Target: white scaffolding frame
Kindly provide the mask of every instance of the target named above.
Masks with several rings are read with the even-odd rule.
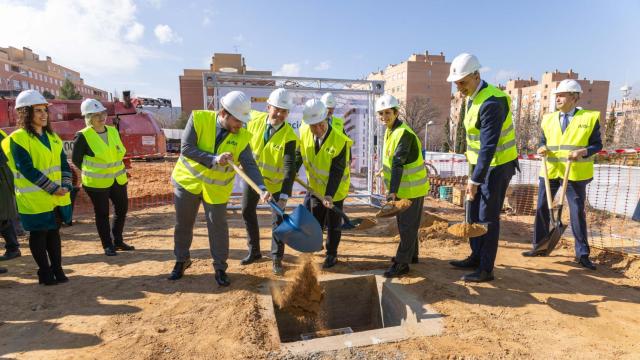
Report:
[[[368,108],[366,119],[367,123],[365,128],[367,129],[366,144],[367,154],[377,154],[377,156],[370,156],[366,158],[367,185],[365,191],[350,192],[348,197],[359,200],[358,202],[377,207],[380,206],[383,195],[375,192],[376,189],[381,189],[381,180],[375,176],[376,169],[381,167],[382,146],[377,146],[382,138],[383,130],[381,126],[377,124],[374,109],[376,97],[384,94],[384,81],[296,77],[261,75],[250,75],[215,72],[204,72],[202,76],[203,80],[203,101],[204,109],[214,110],[219,108],[221,89],[230,88],[238,89],[247,88],[269,89],[282,88],[288,89],[298,92],[323,92],[330,91],[338,95],[343,94],[358,94],[367,96]],[[229,209],[237,206],[230,205]],[[232,196],[232,198],[239,198],[239,196]]]

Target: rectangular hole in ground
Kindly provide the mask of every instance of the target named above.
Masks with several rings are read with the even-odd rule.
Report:
[[[277,304],[273,304],[280,340],[283,343],[298,341],[302,340],[302,334],[308,337],[310,333],[316,333],[318,337],[335,335],[338,329],[338,333],[344,333],[344,328],[350,328],[353,332],[357,332],[376,329],[383,327],[378,291],[374,274],[333,280],[319,281],[325,293],[317,318],[304,318],[300,319],[278,308]]]

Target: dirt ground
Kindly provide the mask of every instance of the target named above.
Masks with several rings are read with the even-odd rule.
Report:
[[[530,217],[505,216],[503,225],[494,282],[480,284],[466,284],[458,280],[464,271],[451,268],[446,261],[469,254],[467,242],[444,233],[422,235],[419,264],[411,266],[410,275],[400,281],[405,287],[443,315],[445,327],[442,335],[368,347],[299,356],[280,352],[274,338],[274,330],[262,316],[257,299],[258,287],[273,278],[269,259],[243,268],[238,262],[245,254],[245,231],[238,211],[229,211],[231,240],[228,272],[232,283],[229,288],[218,288],[213,277],[203,214],[197,220],[192,251],[193,264],[183,279],[173,283],[165,279],[173,267],[172,242],[174,215],[171,205],[132,211],[127,222],[125,240],[137,247],[136,251],[109,257],[103,256],[92,219],[83,215],[74,226],[63,229],[63,264],[70,278],[69,283],[51,287],[38,286],[35,265],[23,238],[23,257],[2,263],[11,272],[0,276],[0,358],[95,359],[431,359],[529,359],[638,359],[640,353],[640,260],[593,251],[599,269],[594,272],[577,267],[573,261],[572,238],[549,258],[522,258],[520,252],[527,249],[532,229]],[[385,230],[394,219],[385,219],[376,227],[361,233],[344,234],[339,250],[339,264],[330,271],[341,273],[387,268],[397,246],[397,240]],[[449,220],[462,220],[462,210],[438,201],[426,200],[427,209]],[[261,211],[263,255],[270,247],[267,211]],[[293,274],[299,255],[288,249],[284,267],[289,275]],[[346,208],[351,215],[370,216],[376,211],[361,205]],[[323,259],[322,254],[315,254],[313,261],[319,264]]]

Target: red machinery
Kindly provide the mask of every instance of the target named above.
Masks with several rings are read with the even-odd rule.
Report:
[[[122,141],[127,150],[127,157],[158,158],[164,156],[166,149],[166,140],[162,130],[149,112],[137,112],[136,108],[126,96],[124,102],[117,101],[111,102],[102,102],[107,109],[108,115],[107,123],[116,126],[119,130]],[[73,138],[77,132],[85,127],[85,122],[80,110],[81,100],[49,100],[49,117],[54,131],[61,137],[65,144],[65,150],[70,157]],[[9,133],[15,129],[16,125],[17,115],[14,109],[15,99],[0,99],[0,128]]]

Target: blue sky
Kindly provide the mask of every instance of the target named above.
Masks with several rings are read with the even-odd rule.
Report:
[[[80,70],[87,83],[109,91],[130,89],[139,95],[170,98],[179,105],[178,77],[184,68],[206,68],[213,52],[242,52],[250,68],[290,75],[339,78],[361,78],[368,73],[405,60],[412,53],[443,51],[449,60],[462,51],[476,54],[487,71],[482,76],[489,81],[503,83],[511,77],[539,78],[544,71],[574,69],[581,77],[611,81],[610,101],[619,97],[619,89],[625,82],[633,86],[635,95],[640,94],[640,40],[637,22],[640,15],[640,1],[456,1],[264,1],[74,0],[22,1],[0,0],[0,46],[29,47],[42,56],[52,56],[55,62]]]

